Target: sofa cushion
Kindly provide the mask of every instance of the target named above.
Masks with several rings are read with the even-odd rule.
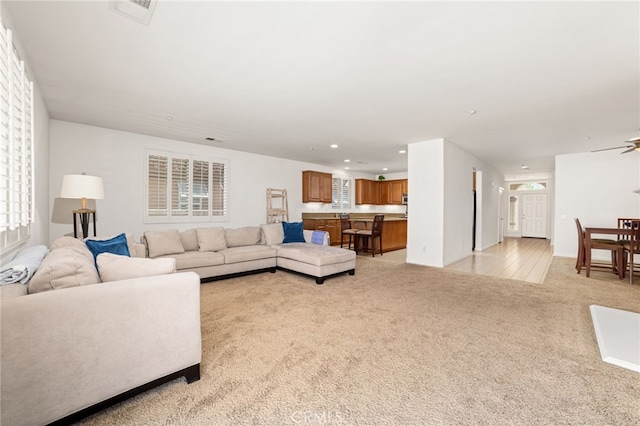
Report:
[[[146,231],[144,234],[149,252],[149,257],[153,258],[164,255],[171,254],[183,253],[185,250],[182,244],[180,232],[176,229],[160,231]]]
[[[233,247],[244,246],[248,246],[260,244],[261,238],[261,228],[256,226],[249,226],[236,229],[225,229],[225,237],[227,248]]]
[[[284,239],[284,232],[282,223],[274,223],[272,224],[264,224],[261,226],[264,240],[265,245],[272,245],[281,244]]]
[[[283,227],[284,231],[284,238],[283,243],[290,243],[305,242],[303,230],[303,222],[282,222]]]
[[[85,243],[87,247],[93,255],[95,260],[102,253],[109,253],[130,257],[130,252],[128,247],[126,235],[123,233],[112,238],[106,239],[86,239]]]
[[[185,251],[198,251],[199,249],[198,241],[196,231],[196,229],[190,229],[180,233],[181,237],[182,244]]]
[[[224,256],[216,252],[189,251],[179,254],[163,256],[159,258],[166,258],[170,257],[175,259],[177,270],[191,269],[203,267],[215,266],[224,264]]]
[[[242,246],[224,249],[218,252],[220,254],[224,256],[224,263],[229,264],[276,257],[276,249],[272,247],[264,245],[254,245],[250,246]]]
[[[69,237],[62,237],[52,244],[52,248],[43,260],[36,272],[28,283],[28,293],[35,293],[44,291],[78,286],[99,283],[100,279],[94,262],[93,255],[82,241]]]
[[[227,248],[225,236],[225,232],[224,228],[220,227],[211,227],[207,228],[197,228],[196,231],[198,242],[199,247],[199,251],[218,251]]]
[[[278,256],[317,266],[323,266],[355,260],[356,256],[354,251],[336,247],[305,243],[293,243],[291,244],[284,244],[276,247]]]
[[[173,273],[176,271],[176,261],[172,258],[158,258],[154,259],[146,258],[137,258],[109,253],[102,253],[97,256],[97,261],[98,271],[103,282],[116,281],[149,276]]]

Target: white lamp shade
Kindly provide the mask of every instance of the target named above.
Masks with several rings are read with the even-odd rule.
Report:
[[[104,194],[103,179],[100,177],[85,175],[64,175],[60,197],[62,198],[81,199],[104,199]]]

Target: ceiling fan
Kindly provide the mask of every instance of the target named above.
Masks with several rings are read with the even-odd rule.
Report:
[[[631,152],[635,150],[640,151],[640,137],[636,137],[638,138],[633,138],[626,141],[624,142],[629,144],[631,144],[630,145],[608,148],[591,151],[592,152],[597,152],[618,149],[627,148],[626,150],[621,152],[621,154]]]

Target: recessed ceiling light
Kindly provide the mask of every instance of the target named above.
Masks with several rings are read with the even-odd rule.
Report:
[[[526,170],[530,169],[529,168],[528,166],[523,164],[522,166],[521,164],[521,169]]]
[[[470,114],[472,115],[477,113],[477,111],[475,110],[470,110],[469,113]]]
[[[381,170],[386,171],[389,169],[386,167],[385,167]]]
[[[349,170],[351,168],[349,167],[344,167],[345,170]]]
[[[398,152],[401,154],[405,154],[406,152],[406,150],[399,150]]]
[[[589,140],[592,138],[589,136],[584,137],[585,140]]]
[[[174,120],[173,119],[173,117],[171,116],[167,116],[167,120],[170,121]]]
[[[348,159],[345,159],[344,162],[346,163],[348,163],[352,160]]]
[[[339,147],[338,146],[337,144],[333,144],[329,146],[334,149]]]
[[[309,148],[310,151],[313,151],[315,149],[313,148]]]

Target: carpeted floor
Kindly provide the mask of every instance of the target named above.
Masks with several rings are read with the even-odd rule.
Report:
[[[640,312],[640,283],[633,286],[604,272],[596,272],[588,279],[575,273],[572,259],[555,258],[543,285],[473,275],[405,264],[385,255],[381,258],[358,257],[355,276],[343,275],[317,287],[312,279],[281,271],[210,283],[202,286],[203,361],[201,381],[188,385],[182,380],[174,381],[87,419],[84,423],[95,425],[266,425],[329,424],[370,425],[530,425],[640,425],[640,374],[601,361],[588,306],[594,304]]]

